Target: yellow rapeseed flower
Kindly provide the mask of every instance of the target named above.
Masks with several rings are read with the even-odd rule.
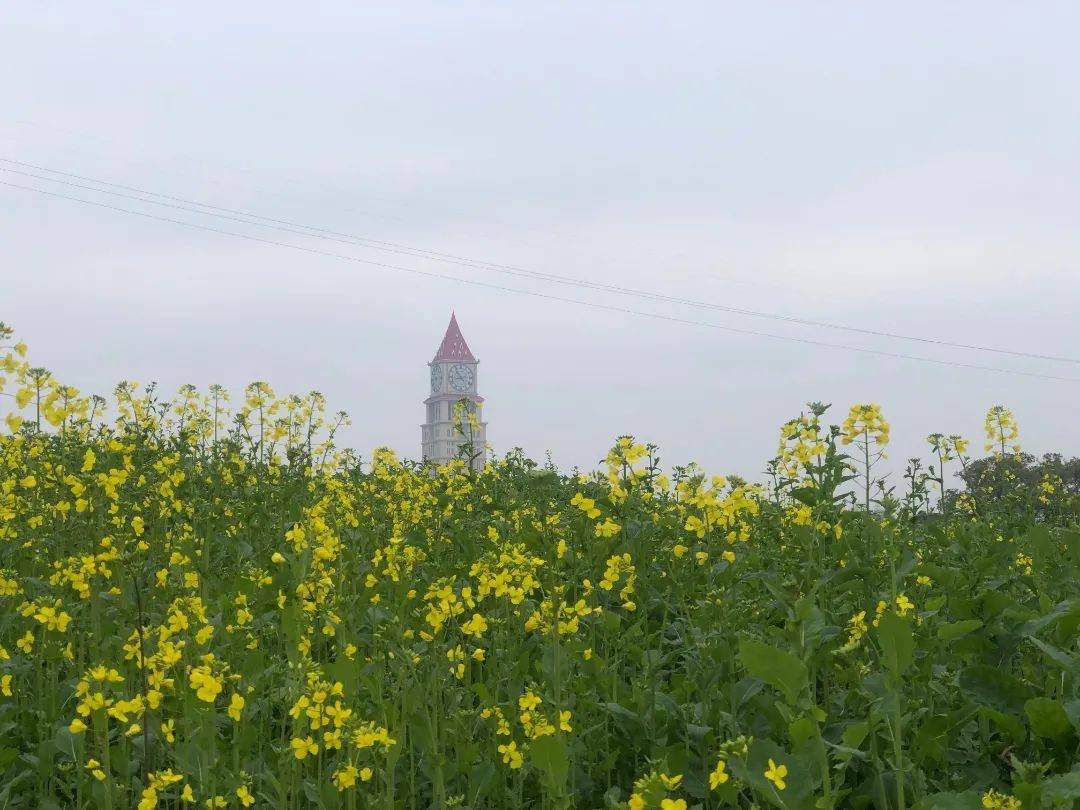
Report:
[[[778,764],[771,758],[768,759],[768,768],[764,773],[765,778],[774,784],[778,790],[784,790],[786,787],[785,777],[789,774],[786,765]]]
[[[512,769],[520,769],[523,765],[523,756],[518,749],[515,740],[508,743],[499,745],[498,750],[502,757],[502,761]]]
[[[294,755],[297,760],[304,760],[309,754],[314,755],[318,753],[319,747],[310,735],[305,738],[292,738],[290,744]]]
[[[710,785],[711,789],[715,790],[721,785],[729,781],[730,777],[726,772],[726,763],[725,759],[721,757],[717,762],[716,766],[710,774]]]
[[[228,715],[235,721],[239,722],[241,718],[241,714],[245,704],[245,701],[243,697],[237,693],[231,695],[229,706],[227,710]]]

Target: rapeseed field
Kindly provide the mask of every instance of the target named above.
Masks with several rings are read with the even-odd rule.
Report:
[[[778,450],[758,484],[688,466],[664,470],[655,446],[620,436],[595,473],[567,474],[512,453],[475,472],[461,463],[436,471],[379,450],[366,460],[336,446],[346,415],[329,416],[321,395],[277,397],[266,383],[253,383],[235,402],[218,386],[164,397],[152,386],[118,385],[111,400],[84,395],[28,362],[28,349],[4,326],[0,333],[0,691],[0,808],[662,808],[1003,808],[1073,806],[1080,794],[1080,537],[1077,493],[1059,475],[1026,480],[1016,418],[1000,405],[987,412],[983,460],[958,435],[934,434],[900,481],[881,478],[891,430],[879,405],[857,403],[845,416],[815,402],[779,429]]]

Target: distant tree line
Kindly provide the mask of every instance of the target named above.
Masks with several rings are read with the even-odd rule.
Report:
[[[1046,520],[1067,515],[1080,515],[1080,457],[1066,459],[1061,453],[1046,453],[1041,458],[1029,453],[1021,452],[1008,454],[996,454],[967,462],[958,474],[964,483],[964,488],[947,491],[944,505],[947,510],[970,505],[982,511],[1004,507],[1034,515],[1037,519]]]

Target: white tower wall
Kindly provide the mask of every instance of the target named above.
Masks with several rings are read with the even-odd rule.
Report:
[[[433,360],[428,364],[430,381],[429,395],[425,401],[425,421],[422,427],[422,458],[441,466],[453,459],[471,462],[475,469],[483,468],[487,455],[486,423],[482,418],[483,398],[478,393],[478,360],[472,355],[457,324],[456,317],[452,315],[450,323]]]

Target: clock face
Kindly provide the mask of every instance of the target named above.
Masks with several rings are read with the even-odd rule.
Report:
[[[469,366],[460,364],[456,364],[450,367],[449,374],[449,381],[451,389],[456,392],[461,392],[470,391],[473,386],[475,378],[473,369]]]
[[[437,393],[441,392],[443,385],[443,367],[440,365],[433,365],[431,368],[431,390],[433,393]]]

